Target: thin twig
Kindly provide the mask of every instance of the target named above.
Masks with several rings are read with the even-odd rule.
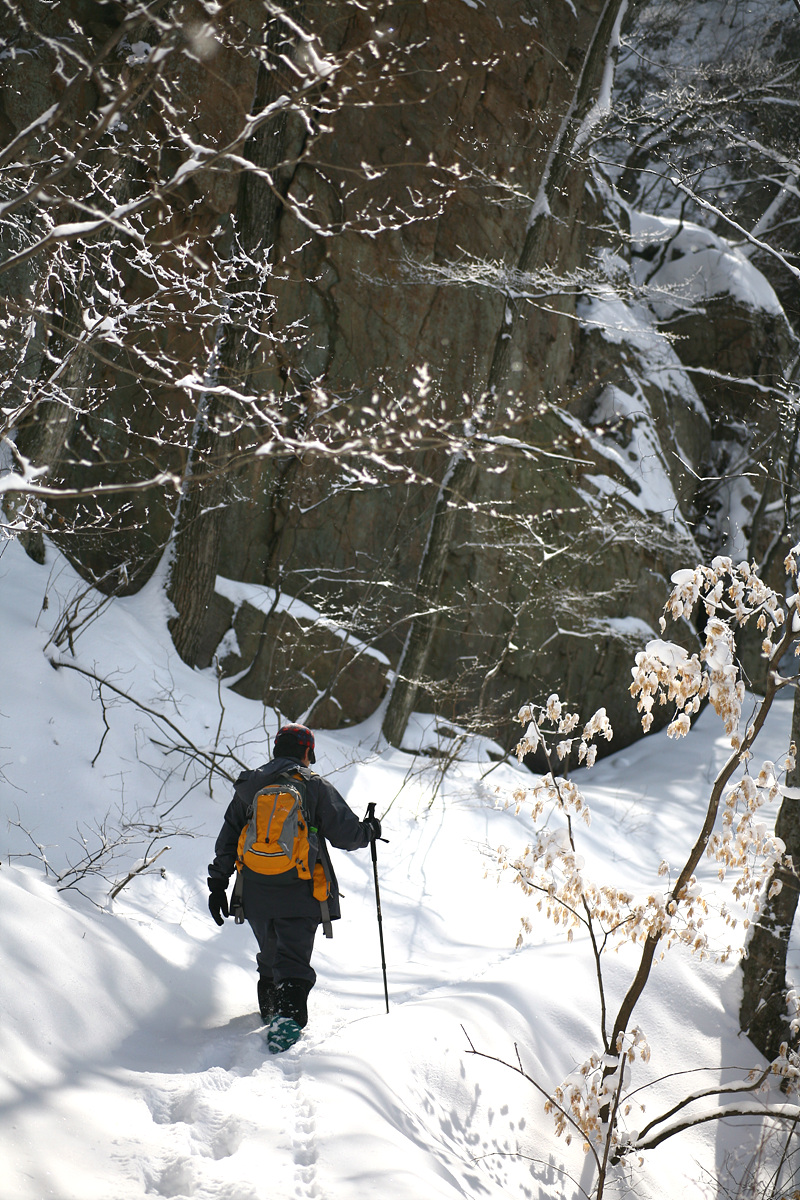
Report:
[[[144,861],[140,865],[129,872],[125,878],[114,887],[110,893],[109,899],[113,901],[117,896],[130,881],[153,865],[160,856],[171,848],[170,846],[164,846],[153,858],[148,860],[146,856]]]
[[[178,726],[162,713],[139,701],[129,693],[118,687],[106,679],[102,679],[94,672],[59,658],[54,658],[50,660],[55,669],[65,668],[73,670],[106,687],[164,724],[174,732],[185,746],[189,748],[199,760],[212,765],[214,769],[231,783],[235,782],[234,776],[215,763],[214,756],[196,746]],[[241,768],[245,770],[245,765],[234,754],[230,755]]]
[[[107,735],[110,731],[110,727],[107,716],[107,707],[104,700],[102,690],[103,684],[98,682],[98,695],[101,705],[104,729],[97,752],[91,762],[91,766],[94,767],[101,754]]]

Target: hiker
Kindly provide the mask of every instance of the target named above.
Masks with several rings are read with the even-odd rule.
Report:
[[[258,942],[258,1003],[262,1020],[269,1026],[268,1041],[271,1050],[289,1048],[307,1022],[307,997],[317,978],[310,962],[317,926],[322,922],[326,936],[332,936],[330,922],[340,917],[338,886],[326,842],[348,851],[365,847],[381,835],[381,822],[374,816],[361,822],[333,786],[309,768],[315,761],[315,742],[313,732],[303,724],[284,725],[275,737],[272,760],[256,770],[243,772],[236,781],[234,794],[215,845],[215,859],[209,866],[209,911],[220,927],[228,915],[247,919]],[[238,875],[228,908],[227,885],[235,867]],[[295,825],[288,810],[300,794],[302,812],[295,803]],[[248,847],[247,830],[257,824],[250,837],[262,838]],[[269,1039],[274,1033],[277,1039],[275,1047]],[[271,817],[258,816],[269,811]]]

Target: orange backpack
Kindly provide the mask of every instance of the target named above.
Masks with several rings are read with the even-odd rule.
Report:
[[[256,795],[248,814],[248,820],[241,833],[238,844],[237,870],[241,872],[243,865],[262,875],[284,874],[295,868],[299,879],[311,880],[309,832],[316,834],[317,829],[309,824],[305,811],[306,790],[303,776],[293,773],[264,786]],[[318,859],[313,867],[313,896],[320,902],[327,900],[331,890],[322,863]]]

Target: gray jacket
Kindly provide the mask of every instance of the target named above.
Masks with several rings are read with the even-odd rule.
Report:
[[[329,855],[328,844],[349,851],[369,846],[369,830],[330,783],[294,759],[283,757],[272,760],[256,770],[243,772],[236,781],[233,798],[226,811],[223,825],[215,844],[215,858],[209,866],[209,884],[216,880],[227,883],[235,867],[239,837],[248,820],[254,798],[262,787],[287,773],[298,772],[306,782],[306,802],[308,822],[316,831],[309,830],[309,867],[312,873],[317,860],[322,862],[330,883],[329,911],[331,920],[340,918],[339,888]],[[302,897],[304,909],[311,898],[312,882],[299,879],[295,870],[276,876],[262,875],[245,868],[245,910],[247,893],[251,888],[268,889],[278,913],[282,909],[286,914],[296,907],[297,897]]]

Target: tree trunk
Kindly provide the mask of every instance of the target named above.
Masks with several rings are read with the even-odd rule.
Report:
[[[472,493],[477,477],[478,466],[469,449],[450,458],[436,501],[418,577],[417,593],[423,610],[411,620],[382,725],[382,734],[391,745],[399,747],[418,695],[441,614],[441,589],[459,507]],[[606,0],[587,51],[569,108],[552,145],[517,266],[520,275],[546,266],[552,215],[571,171],[575,169],[575,154],[582,146],[590,116],[608,69],[613,64],[621,22],[629,6],[628,0]],[[496,337],[486,387],[486,424],[493,429],[501,400],[507,395],[514,327],[519,317],[519,305],[508,298],[501,327]],[[572,236],[572,229],[567,227],[566,236]]]
[[[800,800],[785,798],[782,802],[776,822],[776,834],[785,842],[787,855],[791,857],[795,870],[789,870],[784,866],[777,866],[768,882],[758,921],[753,926],[742,965],[743,991],[740,1012],[740,1027],[769,1061],[776,1057],[782,1042],[791,1042],[786,1004],[786,965],[788,946],[798,902],[798,876],[795,872],[800,865]],[[792,720],[791,741],[800,749],[800,687],[795,692]],[[787,774],[787,785],[792,788],[800,788],[800,762]],[[783,888],[769,900],[767,895],[773,881],[781,882]]]
[[[477,473],[476,461],[464,456],[456,456],[451,460],[436,501],[418,579],[417,595],[423,610],[412,620],[396,674],[382,728],[383,735],[391,745],[399,747],[416,700],[440,617],[440,599],[441,585],[449,554],[459,501],[471,493]]]

